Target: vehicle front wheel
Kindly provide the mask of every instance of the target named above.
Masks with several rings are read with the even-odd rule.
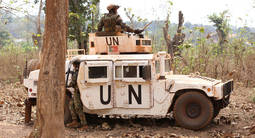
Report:
[[[189,91],[191,92],[187,92],[178,97],[175,103],[174,108],[174,117],[176,121],[176,123],[182,127],[189,129],[196,130],[200,129],[204,127],[210,123],[213,118],[214,111],[212,102],[211,102],[209,98],[199,92],[193,91]]]

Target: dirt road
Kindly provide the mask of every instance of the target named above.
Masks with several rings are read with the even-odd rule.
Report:
[[[189,130],[176,126],[173,119],[160,119],[156,120],[150,119],[134,119],[130,120],[116,119],[105,119],[97,118],[97,123],[92,123],[95,121],[90,121],[90,125],[88,130],[81,132],[75,129],[66,128],[65,133],[66,137],[70,138],[75,137],[110,137],[180,137],[202,137],[200,138],[209,137],[246,137],[255,138],[255,132],[251,131],[255,128],[255,103],[252,102],[252,98],[255,94],[255,90],[251,88],[244,88],[236,85],[234,92],[231,97],[231,104],[227,108],[223,109],[217,117],[213,121],[209,126],[204,129],[199,131],[195,131]],[[28,135],[32,130],[32,126],[24,126],[24,101],[26,94],[21,84],[17,83],[6,83],[0,82],[0,138],[24,137]],[[34,112],[33,114],[33,119],[36,117]],[[35,112],[35,107],[33,110]]]

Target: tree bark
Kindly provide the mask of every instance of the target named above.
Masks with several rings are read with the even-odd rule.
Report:
[[[174,53],[176,53],[176,55],[181,56],[181,52],[179,48],[177,47],[182,44],[183,44],[185,36],[186,35],[182,33],[183,25],[184,21],[183,14],[180,10],[179,12],[179,19],[177,31],[173,38],[172,42],[173,48]]]
[[[31,132],[30,137],[34,137],[47,138],[51,137],[58,138],[64,138],[64,111],[65,89],[65,57],[67,42],[66,38],[67,38],[68,9],[68,0],[46,0],[46,12],[45,29],[45,33],[42,51],[42,59],[40,65],[40,70],[38,86],[37,107],[37,119],[34,126],[34,130]]]
[[[178,46],[180,45],[184,42],[185,34],[182,33],[183,26],[184,20],[183,15],[181,11],[179,11],[179,21],[177,31],[172,40],[171,41],[171,37],[168,33],[169,23],[168,25],[169,19],[169,15],[168,13],[167,18],[165,22],[165,26],[163,28],[164,38],[166,42],[168,52],[171,56],[173,58],[175,56],[176,52],[179,52],[178,56],[179,55],[180,57],[180,53]]]

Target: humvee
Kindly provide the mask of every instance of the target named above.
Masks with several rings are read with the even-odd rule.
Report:
[[[221,82],[223,81],[201,76],[199,74],[181,75],[174,75],[170,69],[170,55],[165,52],[160,52],[156,54],[134,54],[106,55],[103,51],[100,55],[79,55],[74,57],[70,60],[66,60],[66,86],[68,86],[71,81],[76,81],[80,92],[84,113],[97,115],[100,116],[106,116],[127,118],[138,117],[144,118],[149,117],[149,118],[168,117],[170,113],[172,113],[178,125],[182,127],[195,130],[203,128],[211,122],[213,118],[217,116],[221,109],[225,107],[229,104],[230,95],[233,90],[233,81]],[[39,70],[31,72],[28,79],[24,79],[24,84],[28,89],[28,95],[36,99],[37,86],[37,82],[39,74]],[[66,91],[67,98],[65,109],[65,121],[69,120],[70,118],[68,106],[68,99],[74,89],[68,87]],[[77,73],[78,75],[77,80],[70,80],[72,73]],[[78,65],[78,71],[73,70],[73,64]]]

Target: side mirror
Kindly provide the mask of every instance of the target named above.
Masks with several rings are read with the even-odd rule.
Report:
[[[142,70],[142,74],[143,76],[141,77],[145,80],[151,80],[151,66],[149,65],[145,66],[144,66]]]

